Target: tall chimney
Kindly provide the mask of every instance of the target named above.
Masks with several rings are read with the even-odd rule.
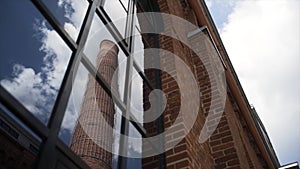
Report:
[[[113,136],[114,116],[115,112],[113,100],[112,99],[99,84],[91,74],[89,74],[88,79],[79,117],[77,123],[71,142],[71,149],[93,169],[112,169],[112,150]],[[98,71],[109,85],[116,82],[111,80],[118,64],[118,48],[115,43],[109,40],[103,40],[100,44],[99,52],[97,58],[97,65]],[[118,85],[113,84],[114,87]]]

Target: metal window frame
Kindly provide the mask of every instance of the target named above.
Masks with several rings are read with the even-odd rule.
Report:
[[[134,42],[134,38],[133,34],[135,26],[134,21],[134,6],[137,2],[137,0],[129,0],[128,15],[133,17],[127,17],[126,26],[125,40],[117,29],[114,24],[106,24],[112,22],[103,8],[104,0],[87,0],[89,4],[78,36],[76,42],[70,36],[59,23],[55,17],[47,7],[41,0],[30,0],[42,15],[58,34],[72,51],[72,54],[65,73],[52,111],[47,126],[43,124],[6,90],[0,85],[0,103],[10,111],[29,128],[42,139],[40,150],[36,159],[34,168],[39,169],[55,169],[58,161],[62,161],[62,159],[58,159],[58,157],[65,156],[63,164],[74,166],[84,169],[89,169],[90,167],[66,145],[58,137],[59,133],[71,93],[72,89],[72,85],[74,81],[73,77],[76,73],[81,62],[87,70],[94,76],[96,80],[109,95],[115,100],[117,105],[127,119],[122,116],[121,129],[121,133],[127,135],[129,131],[129,121],[141,135],[143,137],[147,137],[147,133],[142,124],[136,122],[136,118],[130,113],[130,108],[131,79],[133,68],[137,71],[143,80],[151,90],[159,88],[156,84],[154,88],[153,86],[135,60],[131,55],[133,51]],[[86,43],[93,19],[96,14],[105,25],[127,57],[124,97],[124,102],[119,98],[115,91],[112,90],[101,75],[89,60],[83,52],[83,48]],[[126,158],[119,156],[118,168],[126,168]],[[120,144],[120,151],[126,151],[127,144]],[[164,164],[160,163],[160,168],[163,168]],[[122,140],[121,143],[126,143],[126,140]],[[157,79],[159,79],[159,74],[157,74]],[[159,133],[164,129],[159,129]],[[163,124],[159,124],[159,126],[163,126]],[[151,145],[155,148],[155,145]],[[161,85],[159,80],[159,85]]]

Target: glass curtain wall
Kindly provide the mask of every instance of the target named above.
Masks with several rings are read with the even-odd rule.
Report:
[[[146,135],[143,123],[143,84],[152,91],[156,86],[150,83],[143,71],[143,52],[139,52],[139,56],[135,58],[131,55],[136,51],[142,51],[148,46],[140,33],[141,28],[135,15],[137,11],[137,0],[59,0],[55,1],[39,0],[31,0],[17,1],[4,0],[0,2],[1,24],[0,33],[3,41],[1,58],[0,89],[1,114],[6,114],[11,120],[4,120],[2,116],[0,125],[5,126],[4,122],[13,121],[16,129],[7,129],[14,137],[18,138],[19,134],[14,132],[25,133],[29,140],[33,140],[27,156],[31,163],[18,164],[20,168],[36,168],[43,169],[66,168],[94,168],[100,161],[89,162],[89,157],[100,157],[106,161],[100,160],[101,165],[113,166],[113,168],[141,168],[141,141],[133,142],[120,137],[120,133],[126,135],[137,138],[145,137]],[[115,155],[123,152],[130,154],[136,154],[133,159]],[[100,119],[95,111],[102,112]],[[112,132],[96,132],[105,129]],[[3,143],[0,153],[8,153],[3,150]],[[89,152],[82,149],[98,150]],[[99,137],[109,139],[103,141]],[[85,143],[88,148],[82,148]],[[6,162],[14,160],[7,158]],[[12,147],[21,145],[8,145]],[[133,36],[136,32],[139,36]],[[102,153],[109,151],[113,153]]]

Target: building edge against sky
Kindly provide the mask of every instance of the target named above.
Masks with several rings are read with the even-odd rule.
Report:
[[[258,167],[261,165],[267,168],[278,168],[280,165],[267,134],[254,108],[248,102],[224,47],[217,30],[206,6],[203,0],[182,0],[178,1],[168,0],[160,0],[156,2],[150,1],[141,5],[146,10],[157,10],[182,17],[199,26],[199,30],[184,32],[187,30],[175,30],[175,32],[183,32],[192,34],[203,33],[203,39],[194,39],[190,35],[189,40],[195,44],[200,40],[205,42],[203,53],[222,57],[212,61],[224,66],[227,85],[228,102],[226,102],[225,112],[222,118],[221,122],[224,126],[219,125],[211,139],[200,146],[195,140],[199,134],[197,129],[192,129],[190,133],[184,133],[188,136],[170,151],[163,153],[161,157],[165,158],[162,165],[158,158],[153,157],[152,162],[149,164],[149,158],[142,159],[142,164],[144,168],[153,168],[153,166],[176,168],[186,167],[195,168],[215,168],[219,167],[224,168],[232,166],[241,168],[246,167]],[[59,119],[59,110],[63,110],[59,104],[55,107],[57,109],[50,121],[51,125],[45,126],[41,124],[15,99],[0,85],[1,97],[0,95],[1,107],[1,133],[3,144],[8,146],[1,146],[1,152],[3,157],[0,165],[7,167],[11,165],[11,161],[17,160],[22,156],[27,158],[29,163],[34,161],[36,156],[37,168],[42,166],[50,168],[64,167],[67,168],[89,168],[86,164],[67,147],[58,140],[58,128],[60,128]],[[144,38],[149,40],[150,44],[156,41],[169,47],[161,47],[177,54],[183,54],[182,59],[195,67],[194,71],[199,74],[206,71],[218,71],[213,68],[209,70],[198,69],[194,56],[184,46],[174,39],[162,37],[151,37],[151,35],[145,35]],[[39,1],[33,1],[36,6],[46,17],[63,38],[75,48],[74,56],[80,56],[80,46],[84,41],[75,45],[57,25],[51,16],[47,15],[45,8]],[[170,98],[179,96],[172,96],[168,93],[169,87],[165,85],[168,75],[161,77],[161,88]],[[205,116],[205,107],[205,103],[201,111],[202,115],[198,117],[196,123],[197,127],[203,127]],[[102,15],[101,9],[97,7],[99,1],[90,2],[89,11],[98,11],[97,15]],[[88,68],[93,68],[83,55],[82,63]],[[145,71],[151,81],[156,82],[156,79],[150,76],[156,72]],[[170,112],[174,111],[173,106],[166,109],[165,115],[172,116]],[[167,128],[169,124],[165,117],[163,128]],[[205,87],[205,82],[199,80],[199,85]],[[23,164],[19,164],[14,168],[24,168]],[[61,94],[58,96],[65,99],[69,96]],[[49,165],[44,164],[48,160],[53,162]],[[146,130],[151,129],[151,125],[145,126]],[[63,83],[64,88],[68,87],[67,83]],[[5,114],[14,114],[12,118]],[[26,132],[27,128],[31,128],[31,132]],[[21,124],[15,120],[20,118]],[[87,24],[90,19],[85,19]],[[75,65],[71,69],[77,69]],[[178,70],[178,66],[172,69]],[[24,164],[30,168],[30,164]],[[175,100],[174,104],[179,104]],[[89,69],[90,73],[94,70]],[[104,91],[109,93],[106,88]],[[130,6],[128,11],[132,10]],[[145,4],[153,6],[149,7]],[[25,130],[23,126],[27,126]],[[259,153],[259,157],[255,157]],[[60,89],[63,91],[67,89]],[[193,150],[194,147],[197,151]]]
[[[259,161],[260,160],[264,159],[265,165],[269,168],[277,168],[279,164],[278,160],[269,140],[270,139],[265,140],[266,136],[264,128],[261,123],[257,123],[256,121],[260,121],[257,115],[254,115],[254,108],[251,108],[241,86],[218,33],[213,21],[205,4],[204,1],[192,1],[181,1],[177,2],[163,1],[158,1],[158,5],[163,12],[168,13],[188,19],[191,22],[200,26],[205,26],[205,28],[200,28],[192,32],[184,32],[186,33],[195,34],[205,30],[211,39],[215,48],[220,54],[222,58],[221,61],[225,65],[226,71],[226,79],[228,87],[228,98],[232,101],[230,106],[225,106],[225,115],[223,116],[225,125],[229,123],[230,128],[228,132],[232,134],[225,135],[223,128],[221,133],[220,128],[224,127],[219,125],[218,130],[220,130],[214,133],[210,139],[209,146],[213,152],[213,162],[216,168],[217,167],[225,168],[228,161],[233,160],[237,157],[231,157],[226,154],[226,149],[232,146],[219,140],[220,136],[222,140],[229,135],[233,137],[234,147],[240,159],[238,166],[243,168],[248,166],[242,163],[249,162],[249,167],[253,167],[257,168],[259,166],[252,164],[256,162],[249,159],[248,147],[244,149],[238,146],[238,139],[236,135],[239,130],[244,130],[237,126],[231,126],[230,123],[236,123],[230,118],[238,118],[239,123],[243,126],[242,128],[247,129],[246,133],[251,133],[249,137],[255,140],[257,148],[260,149]],[[197,153],[192,150],[195,141],[192,141],[187,138],[178,146],[185,146],[185,151],[176,151],[177,146],[170,152],[166,152],[167,164],[170,163],[175,167],[180,166],[198,167],[193,166]],[[180,47],[176,41],[162,39],[159,39],[159,43],[164,45],[165,43],[173,44],[163,49],[169,50],[178,55],[182,54],[175,49]],[[175,159],[183,158],[186,157],[187,159],[186,165],[181,162],[177,163]],[[144,163],[146,167],[153,166],[153,162],[148,162],[152,160],[146,159]],[[174,28],[174,32],[181,32],[187,31]],[[167,92],[168,88],[162,90],[169,95],[174,93]],[[162,78],[162,84],[167,83],[166,78]],[[226,110],[226,107],[231,107],[232,106],[234,110]],[[172,107],[165,111],[173,112]],[[242,144],[249,144],[242,141],[246,138],[241,138]],[[191,136],[191,140],[195,140],[196,136]],[[200,51],[203,52],[210,52],[208,48],[207,51]],[[264,164],[260,164],[260,168],[264,166]],[[196,39],[195,43],[201,39]],[[238,117],[234,117],[236,112]],[[167,121],[164,126],[168,126]],[[175,68],[176,71],[181,68]],[[154,128],[151,125],[149,129]],[[243,155],[242,151],[247,153]],[[191,38],[192,44],[194,39]],[[240,160],[247,157],[248,159]],[[205,72],[201,74],[205,76]],[[192,135],[191,132],[187,136]],[[205,150],[199,150],[201,151],[205,152]],[[187,52],[185,56],[188,56]],[[217,139],[211,139],[213,138],[219,138]],[[153,161],[156,158],[152,158]],[[173,42],[168,42],[168,40]],[[201,121],[199,125],[201,126]]]

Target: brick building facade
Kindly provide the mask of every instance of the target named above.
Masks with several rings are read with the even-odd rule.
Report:
[[[135,124],[131,118],[131,129],[136,129],[144,139],[161,134],[173,126],[169,132],[151,143],[143,141],[141,156],[153,152],[153,146],[161,150],[158,155],[145,156],[139,159],[122,158],[136,162],[132,167],[149,169],[156,168],[177,169],[181,168],[198,169],[231,169],[238,168],[245,169],[276,168],[280,166],[265,129],[254,108],[248,102],[208,10],[203,0],[141,0],[115,1],[129,15],[138,12],[159,12],[174,15],[184,19],[193,24],[197,28],[187,29],[174,20],[166,18],[149,18],[137,17],[140,26],[135,25],[136,17],[126,18],[125,26],[126,34],[132,35],[136,28],[141,32],[146,32],[151,27],[163,32],[168,32],[172,37],[160,34],[148,33],[141,34],[144,49],[151,48],[158,48],[175,55],[187,66],[200,89],[199,98],[192,97],[191,93],[186,93],[181,90],[190,91],[193,87],[177,59],[164,58],[158,51],[144,53],[144,67],[150,67],[154,65],[160,65],[161,70],[151,69],[138,70],[136,62],[132,61],[131,54],[135,52],[135,43],[132,37],[125,38],[118,25],[106,24],[114,19],[106,5],[109,1],[98,0],[86,1],[89,5],[84,17],[81,29],[76,43],[62,27],[50,10],[40,0],[31,0],[35,6],[73,52],[57,96],[53,110],[48,124],[42,124],[19,102],[0,85],[0,168],[32,168],[45,169],[68,168],[88,169],[113,168],[115,163],[119,169],[129,166],[120,157],[113,164],[112,145],[115,140],[112,129],[115,121],[115,105],[125,114],[130,111],[130,101],[124,101],[112,91],[111,86],[118,86],[117,82],[112,80],[113,75],[118,65],[118,54],[120,49],[127,56],[125,85],[124,90],[130,91],[129,76],[134,71],[138,71],[143,81],[143,103],[144,113],[152,106],[149,96],[153,89],[163,90],[164,98],[157,92],[154,100],[160,105],[166,104],[165,107],[157,107],[143,114],[144,124]],[[76,73],[80,64],[88,70],[88,80],[83,98],[79,117],[69,146],[63,143],[59,135],[68,104],[71,99],[70,93],[74,89],[73,78]],[[82,52],[87,43],[88,33],[96,19],[106,26],[107,32],[117,43],[107,40],[101,42],[96,65]],[[192,128],[188,128],[184,122],[185,114],[194,111],[193,107],[196,103],[200,107],[193,121]],[[182,101],[188,102],[185,112],[180,113]],[[157,116],[160,110],[164,110],[162,114],[153,121],[144,120]],[[12,118],[8,121],[2,114],[13,114]],[[298,163],[281,167],[284,168],[293,167],[299,168]],[[124,92],[127,99],[130,92]],[[123,119],[128,125],[130,120]],[[115,103],[111,98],[118,99]],[[174,37],[179,37],[184,43]],[[153,84],[152,89],[148,83]],[[169,146],[178,141],[174,146]]]
[[[279,164],[273,149],[269,150],[270,142],[264,142],[264,138],[259,133],[258,127],[255,121],[260,120],[253,117],[253,108],[250,107],[222,43],[204,1],[188,0],[158,0],[157,5],[159,6],[160,12],[179,16],[200,27],[198,30],[185,30],[184,27],[172,26],[179,23],[172,22],[172,20],[164,20],[164,31],[171,32],[177,36],[183,37],[196,51],[192,51],[185,45],[179,41],[173,38],[160,35],[158,38],[159,47],[172,53],[180,57],[193,73],[200,87],[200,93],[201,107],[193,127],[190,131],[187,131],[183,122],[178,125],[177,130],[170,134],[165,136],[165,144],[173,141],[181,135],[185,136],[180,143],[165,153],[166,168],[171,169],[183,168],[200,169],[214,168],[218,169],[223,168],[277,168]],[[178,86],[179,82],[162,70],[161,76],[161,88],[166,95],[167,101],[166,110],[163,112],[164,126],[165,131],[175,122],[176,118],[180,118],[179,113],[181,98],[180,88]],[[181,69],[178,65],[175,60],[164,60],[160,60],[163,70],[168,70],[175,73],[171,76],[180,76]],[[160,155],[144,158],[142,161],[143,168],[157,168],[159,164]],[[225,77],[227,85],[223,88],[216,78],[212,78],[211,75],[216,75],[224,68]],[[157,134],[157,121],[150,123],[144,125],[150,136]],[[206,142],[202,143],[198,141],[201,130],[214,131]],[[148,97],[149,91],[144,90],[144,108],[149,109]],[[153,70],[147,70],[146,74],[155,81]],[[148,149],[149,145],[146,142],[143,146],[144,150]],[[152,64],[147,59],[144,64]],[[213,111],[213,114],[208,116],[208,111]],[[225,90],[225,100],[222,100],[223,95]],[[143,36],[147,39],[151,39],[146,35]],[[220,97],[213,98],[214,94]],[[194,99],[186,96],[185,99]]]
[[[29,139],[26,135],[26,130],[24,133],[24,130],[19,130],[13,126],[7,121],[2,120],[3,116],[0,116],[0,168],[3,169],[29,169],[33,167],[36,157],[38,149],[36,145],[37,141],[33,141]],[[1,113],[3,113],[2,110]]]

